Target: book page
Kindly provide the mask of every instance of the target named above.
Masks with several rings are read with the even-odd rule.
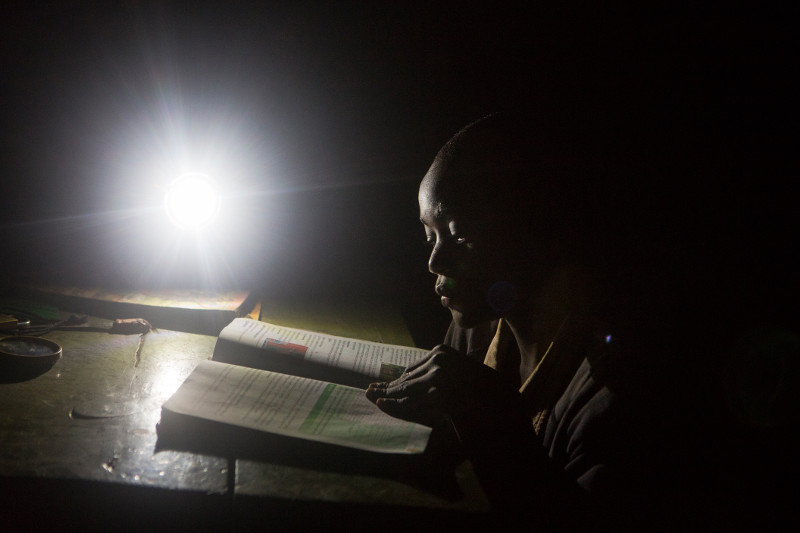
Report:
[[[385,381],[395,379],[409,366],[426,355],[428,350],[339,337],[274,325],[246,318],[237,318],[220,333],[219,338],[264,349],[276,350],[313,362],[349,370]]]
[[[381,411],[364,396],[364,392],[359,389],[293,376],[210,361],[202,361],[176,392],[162,407],[172,412],[277,434],[330,443],[373,452],[414,454],[423,452],[430,434],[429,428],[390,417]]]

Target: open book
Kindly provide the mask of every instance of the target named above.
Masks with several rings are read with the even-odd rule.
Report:
[[[371,382],[394,380],[409,366],[427,354],[428,350],[328,335],[292,328],[280,326],[245,318],[237,318],[221,331],[213,356],[213,360],[296,375],[364,388]]]
[[[381,411],[365,397],[363,389],[346,385],[394,378],[408,366],[427,354],[426,350],[337,337],[277,326],[249,319],[237,318],[221,332],[212,361],[203,361],[163,406],[159,432],[179,419],[212,422],[217,432],[229,426],[342,446],[363,451],[402,454],[418,454],[425,450],[431,428],[392,418]],[[312,379],[307,376],[332,378],[326,380]]]

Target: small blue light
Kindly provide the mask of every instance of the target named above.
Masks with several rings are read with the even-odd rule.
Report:
[[[610,335],[606,335],[605,340],[606,343],[610,343],[612,339],[612,335],[608,334]]]

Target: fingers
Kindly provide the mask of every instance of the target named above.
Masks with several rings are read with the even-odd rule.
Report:
[[[405,373],[413,373],[424,367],[429,365],[434,362],[440,364],[445,360],[447,360],[453,355],[460,355],[454,348],[444,344],[440,344],[433,348],[428,355],[406,368]]]
[[[433,390],[430,395],[420,396],[408,396],[400,398],[380,398],[375,402],[379,409],[391,416],[405,420],[426,425],[432,427],[443,417],[440,411],[435,407],[437,391]]]
[[[383,397],[386,383],[371,383],[365,392],[367,398],[374,403],[376,403],[378,399]]]
[[[428,424],[437,418],[441,418],[443,402],[456,386],[452,381],[459,378],[458,365],[453,365],[461,356],[457,351],[447,345],[438,345],[427,356],[410,367],[396,380],[389,382],[378,382],[370,384],[365,393],[367,398],[388,414],[403,419]],[[452,405],[454,399],[450,398],[447,403]]]
[[[444,370],[440,365],[435,364],[436,360],[434,356],[426,362],[426,363],[410,372],[405,373],[395,380],[390,382],[382,382],[370,384],[367,390],[368,392],[367,396],[371,398],[384,397],[389,397],[398,398],[406,396],[424,395],[428,393],[431,388],[439,386],[443,379]]]
[[[438,390],[434,387],[422,394],[405,395],[401,396],[393,397],[384,396],[377,398],[375,403],[383,410],[387,412],[392,411],[404,411],[413,409],[437,407],[439,394]]]
[[[432,365],[440,365],[450,352],[458,354],[453,348],[446,345],[438,345],[425,357],[407,368],[401,376],[393,381],[389,382],[375,382],[370,384],[366,392],[367,398],[374,402],[379,397],[383,397],[388,394],[392,394],[396,395],[403,392],[408,385],[402,385],[430,373]]]
[[[453,349],[446,345],[440,344],[435,347],[424,357],[415,363],[406,368],[406,373],[411,372],[416,370],[424,365],[428,364],[437,354],[443,351],[449,349]]]
[[[388,397],[386,391],[387,383],[372,383],[366,391],[367,398],[378,406],[380,410],[391,416],[405,420],[426,425],[432,427],[441,416],[436,410],[434,405],[438,400],[438,393],[435,389],[428,391],[430,394],[400,395],[393,397]]]
[[[394,381],[386,383],[376,383],[370,384],[365,393],[368,399],[376,403],[379,399],[393,399],[397,400],[405,398],[414,398],[432,395],[437,383],[437,369],[432,369],[416,378],[404,376]],[[438,391],[435,396],[438,398]]]

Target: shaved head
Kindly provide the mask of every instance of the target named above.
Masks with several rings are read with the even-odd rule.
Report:
[[[499,113],[484,117],[460,130],[441,148],[420,186],[420,199],[432,195],[439,199],[446,199],[438,209],[457,209],[461,216],[468,217],[499,240],[514,237],[523,256],[527,253],[526,245],[535,245],[540,253],[545,251],[552,256],[559,249],[571,226],[571,215],[577,211],[575,172],[577,138],[563,126],[555,127],[541,119],[522,114]]]
[[[510,190],[521,188],[530,176],[532,170],[525,160],[530,153],[525,146],[531,142],[529,131],[519,118],[506,115],[491,115],[469,125],[457,133],[441,148],[423,182],[426,187],[431,187],[446,198],[451,198],[464,208],[475,209],[478,205],[485,206],[508,202]]]

